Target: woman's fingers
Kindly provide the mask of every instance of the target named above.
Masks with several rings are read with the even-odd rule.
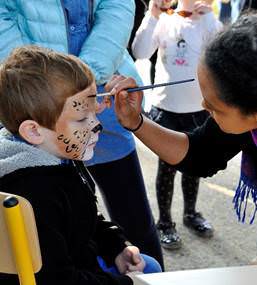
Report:
[[[112,90],[114,87],[116,85],[123,80],[127,78],[126,77],[121,75],[113,75],[109,82],[107,82],[106,86],[105,84],[105,89],[107,92]]]

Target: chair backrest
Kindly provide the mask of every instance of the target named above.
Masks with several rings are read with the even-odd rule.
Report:
[[[18,202],[19,208],[18,210],[21,215],[21,218],[23,221],[25,231],[25,235],[27,240],[28,248],[21,245],[21,253],[25,248],[28,249],[31,260],[32,266],[34,273],[38,272],[42,266],[42,262],[40,249],[37,231],[35,219],[33,210],[31,205],[28,200],[22,197],[8,193],[0,192],[0,258],[0,272],[4,273],[17,274],[19,273],[18,270],[13,244],[10,237],[10,228],[8,224],[13,217],[11,212],[6,215],[6,209],[8,213],[8,206],[4,207],[3,205],[7,199],[11,197]],[[15,226],[17,226],[17,232],[16,237],[14,234],[14,238],[17,242],[18,247],[21,239],[20,233],[18,229],[18,218],[16,222],[14,217],[14,230],[16,230]],[[5,218],[8,214],[10,217]]]

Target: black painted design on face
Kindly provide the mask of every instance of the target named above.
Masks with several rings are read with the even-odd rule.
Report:
[[[63,141],[65,144],[69,144],[71,139],[69,138],[64,138]]]
[[[86,152],[86,148],[81,155],[81,158],[82,160]]]
[[[82,99],[84,100],[80,100],[74,101],[72,103],[72,107],[76,109],[76,111],[83,111],[89,108],[89,106],[87,102],[85,101],[87,100]]]
[[[79,142],[82,144],[85,144],[85,138],[89,132],[87,129],[87,131],[83,130],[83,131],[76,130],[73,134],[76,139],[80,141]]]
[[[83,159],[84,153],[85,155],[86,150],[85,146],[86,146],[90,143],[91,137],[92,136],[88,136],[89,132],[89,130],[76,130],[73,132],[74,140],[73,138],[65,137],[64,134],[61,134],[56,138],[60,141],[65,145],[65,152],[70,155],[72,155],[72,158],[75,159]],[[73,143],[74,141],[78,143]],[[82,151],[82,154],[79,153]]]
[[[65,150],[68,154],[69,153],[73,151],[76,152],[80,152],[81,150],[81,149],[78,144],[73,144],[70,146],[71,145],[67,145]]]
[[[97,120],[93,113],[91,116],[90,110],[88,110],[91,118],[88,120],[82,120],[81,127],[77,127],[77,129],[73,128],[71,134],[68,128],[67,133],[60,133],[57,135],[57,139],[61,148],[63,153],[65,152],[67,158],[76,159],[83,159],[86,154],[87,154],[88,146],[95,142],[95,140],[98,138],[94,135],[102,129],[101,124],[97,124]],[[87,108],[92,106],[88,104],[87,100],[73,100],[72,103],[72,107],[77,111],[82,110],[82,108]],[[82,111],[85,113],[87,110]]]

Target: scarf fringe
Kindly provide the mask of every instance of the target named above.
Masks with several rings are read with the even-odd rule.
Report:
[[[235,210],[239,221],[243,223],[245,223],[247,207],[248,203],[249,195],[252,200],[255,208],[251,218],[250,223],[251,224],[253,223],[256,215],[257,209],[257,189],[253,187],[252,183],[251,182],[246,176],[242,175],[241,176],[241,177],[233,199],[234,207]]]

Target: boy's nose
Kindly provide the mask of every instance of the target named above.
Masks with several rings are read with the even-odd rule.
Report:
[[[103,126],[99,123],[99,124],[95,126],[92,130],[93,133],[101,132],[103,130]]]

